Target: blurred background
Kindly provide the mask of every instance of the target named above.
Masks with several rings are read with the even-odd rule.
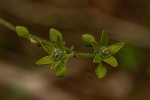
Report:
[[[104,28],[108,33],[110,44],[122,41],[124,41],[125,45],[115,56],[118,60],[119,67],[115,68],[107,65],[108,75],[103,79],[98,79],[94,71],[97,65],[92,63],[92,59],[71,59],[68,63],[68,75],[63,78],[57,78],[54,71],[50,69],[49,65],[38,66],[34,63],[42,57],[46,55],[42,48],[34,46],[24,39],[18,37],[14,31],[10,30],[2,25],[0,25],[0,100],[150,100],[150,29],[150,0],[0,0],[0,17],[5,19],[15,25],[20,25],[28,27],[31,33],[42,37],[49,40],[49,29],[53,27],[62,32],[64,39],[69,47],[73,44],[78,52],[92,52],[92,50],[83,46],[81,38],[84,33],[90,33],[99,41],[101,32]]]

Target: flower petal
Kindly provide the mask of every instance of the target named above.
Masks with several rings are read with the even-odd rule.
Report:
[[[64,50],[64,49],[62,41],[59,35],[57,38],[57,44],[56,42],[57,48],[58,48],[62,50],[63,52]]]
[[[101,64],[103,63],[100,63],[95,70],[95,72],[98,77],[98,78],[102,78],[106,76],[107,72],[107,70],[105,66],[103,65]]]
[[[97,42],[92,40],[90,40],[91,43],[94,49],[94,53],[98,53],[99,51],[99,46]]]
[[[50,31],[49,36],[50,34],[50,40],[53,42],[57,42],[57,38],[59,35],[62,41],[62,34],[57,30],[53,28],[51,28]]]
[[[103,31],[101,37],[100,43],[100,47],[103,46],[107,46],[108,44],[108,37],[105,31]]]
[[[58,67],[56,69],[56,74],[58,77],[62,77],[66,75],[67,73],[67,69],[66,64],[62,64],[58,65]]]
[[[54,46],[53,46],[49,44],[44,42],[40,42],[40,43],[45,51],[50,54],[51,54],[54,49]]]
[[[52,69],[58,68],[57,67],[61,62],[61,60],[57,60],[59,61],[55,61],[51,66],[51,70]]]
[[[105,59],[103,59],[103,61],[109,64],[114,67],[117,67],[118,66],[117,61],[113,56],[111,56]]]
[[[36,62],[37,65],[48,64],[52,64],[53,62],[53,60],[50,55],[48,56],[46,56],[42,58]]]
[[[93,61],[95,63],[103,61],[102,60],[102,59],[98,53],[95,55],[95,57]]]
[[[124,44],[124,42],[119,42],[121,43],[116,43],[109,46],[108,47],[110,54],[113,55],[114,54],[122,48]]]

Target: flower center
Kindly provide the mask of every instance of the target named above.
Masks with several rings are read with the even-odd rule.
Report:
[[[55,49],[52,54],[53,57],[57,57],[58,55],[58,51]]]
[[[109,49],[108,48],[104,48],[102,51],[103,54],[108,54],[109,53]]]
[[[62,57],[62,50],[57,48],[55,48],[52,53],[52,57],[54,61],[57,61],[61,59]]]
[[[110,53],[109,55],[109,49],[106,47],[101,47],[99,51],[99,53],[102,58],[106,58],[109,57]]]

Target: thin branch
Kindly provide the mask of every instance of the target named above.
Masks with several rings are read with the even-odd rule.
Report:
[[[29,35],[27,38],[29,41],[34,40],[38,43],[36,44],[40,44],[40,42],[42,42],[46,43],[50,45],[55,45],[49,41],[34,35],[30,34]],[[2,18],[0,18],[0,24],[1,24],[10,29],[11,30],[16,32],[16,28],[15,25],[14,25],[7,21]],[[66,51],[70,51],[70,49],[66,47],[65,48]]]
[[[0,19],[0,24],[1,24],[10,29],[11,30],[15,31],[15,26],[10,23],[7,21],[1,18]]]
[[[65,47],[66,52],[67,51],[72,51],[70,52],[72,53],[68,54],[69,58],[75,57],[79,58],[77,57],[91,58],[95,57],[94,56],[94,54],[80,53],[76,53],[78,52],[74,53],[74,51],[70,50],[73,48],[69,48]],[[29,41],[33,41],[33,40],[37,42],[37,44],[41,44],[39,43],[42,42],[46,43],[50,45],[55,45],[49,41],[46,40],[37,36],[30,34],[26,37]],[[1,24],[14,31],[16,31],[16,29],[14,25],[5,20],[1,18],[0,19],[0,24]]]

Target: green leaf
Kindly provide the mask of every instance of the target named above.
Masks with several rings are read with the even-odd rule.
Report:
[[[50,31],[50,40],[53,42],[57,42],[57,37],[59,36],[62,41],[62,34],[57,30],[53,28],[51,28]]]
[[[48,64],[52,64],[53,62],[53,60],[50,55],[48,56],[46,56],[42,58],[36,62],[37,65]]]
[[[45,51],[50,54],[52,54],[50,53],[54,50],[54,46],[53,46],[49,44],[44,42],[40,42],[40,43]]]
[[[97,42],[92,40],[90,40],[91,43],[94,49],[94,53],[98,53],[99,51],[99,46]]]
[[[57,60],[59,61],[55,61],[51,66],[51,69],[54,69],[58,67],[58,66],[61,62],[61,60]]]
[[[98,78],[102,78],[106,76],[107,72],[107,70],[105,66],[104,65],[103,66],[101,62],[95,70],[95,72],[98,77]]]
[[[101,36],[100,45],[101,46],[107,46],[108,44],[108,37],[105,31],[103,31]]]
[[[66,75],[67,73],[67,69],[66,64],[60,64],[56,69],[56,74],[58,77],[62,77]]]
[[[110,54],[113,55],[114,54],[122,48],[124,44],[124,42],[119,42],[121,43],[116,43],[109,46],[108,47]]]
[[[117,67],[118,66],[117,61],[113,56],[111,56],[105,59],[103,59],[103,61],[109,64],[114,67]]]
[[[27,38],[29,33],[29,31],[26,27],[20,26],[16,26],[16,31],[19,37]]]
[[[102,59],[99,54],[96,54],[94,59],[93,62],[95,63],[103,61],[102,60]]]
[[[84,34],[82,37],[83,44],[88,47],[92,47],[92,45],[90,41],[93,40],[91,41],[95,41],[95,39],[92,35],[88,34]]]
[[[59,35],[57,38],[57,47],[63,51],[64,51],[64,49],[62,41]]]

